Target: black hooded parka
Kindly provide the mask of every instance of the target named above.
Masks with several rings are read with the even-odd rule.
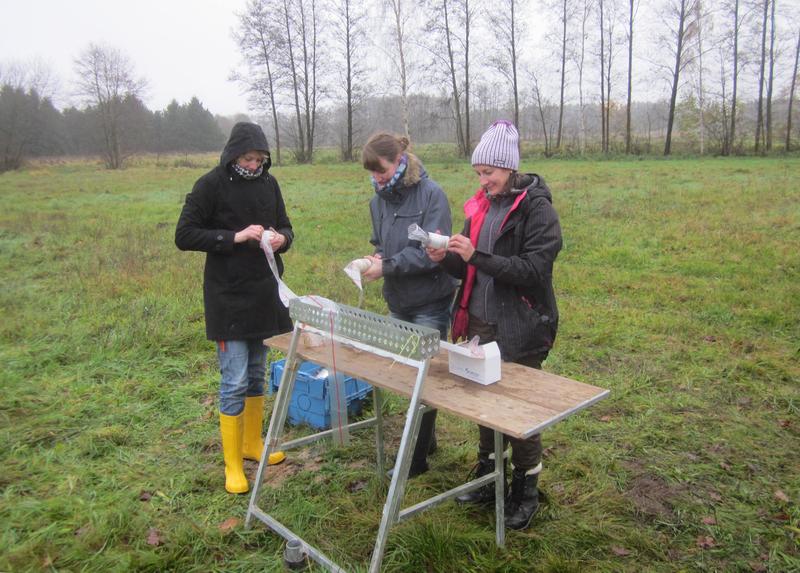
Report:
[[[271,163],[266,136],[257,124],[242,122],[235,124],[221,156],[219,165],[201,177],[187,196],[175,231],[175,243],[179,249],[206,252],[204,275],[204,302],[207,339],[212,340],[234,340],[261,339],[292,330],[292,324],[286,308],[279,299],[277,282],[257,241],[234,243],[235,234],[251,225],[260,225],[267,229],[271,227],[286,237],[286,242],[275,255],[279,273],[283,275],[283,264],[279,254],[289,249],[293,240],[292,228],[277,181],[268,171]],[[232,161],[253,150],[265,153],[263,172],[256,179],[244,179],[231,168]]]

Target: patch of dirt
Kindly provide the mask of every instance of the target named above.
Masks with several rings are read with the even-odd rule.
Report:
[[[362,469],[373,468],[375,464],[374,457],[370,457],[370,460],[362,459],[357,459],[348,463],[348,467],[355,469]]]
[[[633,474],[639,474],[644,473],[645,469],[644,463],[639,460],[634,458],[635,459],[622,460],[621,465],[629,472]]]
[[[311,452],[307,450],[291,450],[286,452],[286,459],[280,464],[268,466],[264,475],[264,483],[273,487],[279,487],[288,478],[302,471],[314,471],[319,469],[322,465],[322,459]],[[244,460],[244,467],[245,474],[250,482],[254,481],[258,468],[258,462],[248,460]]]
[[[646,474],[636,475],[631,481],[629,489],[624,494],[636,508],[637,512],[648,517],[666,519],[674,517],[672,501],[680,495],[682,487],[670,487],[664,480],[657,476]]]

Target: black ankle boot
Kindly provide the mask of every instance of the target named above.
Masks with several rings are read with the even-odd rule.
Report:
[[[429,468],[427,461],[423,460],[420,462],[415,462],[413,459],[409,469],[408,478],[410,479],[427,472]],[[392,478],[394,473],[394,468],[390,468],[386,473],[387,477]]]
[[[438,447],[437,439],[435,433],[431,436],[431,437],[427,453],[429,454],[427,455],[432,455],[437,451]]]
[[[455,498],[458,503],[463,504],[476,504],[480,505],[493,503],[495,500],[495,483],[490,483],[475,490],[470,491]],[[495,470],[495,459],[482,459],[480,457],[468,476],[467,481],[485,476]],[[507,485],[503,489],[507,489]]]
[[[435,433],[435,423],[437,415],[437,410],[430,410],[422,415],[417,441],[413,452],[408,475],[409,479],[425,473],[429,470],[429,465],[427,461],[427,455],[434,453],[437,448]],[[387,476],[391,478],[393,475],[393,468],[387,472]]]
[[[515,468],[512,473],[511,490],[505,501],[505,526],[510,529],[517,530],[527,529],[539,506],[538,479],[538,474],[526,475],[524,470],[520,470]]]

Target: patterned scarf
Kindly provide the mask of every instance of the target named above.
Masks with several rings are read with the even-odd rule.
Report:
[[[407,154],[403,154],[396,170],[392,177],[385,185],[381,186],[378,184],[374,177],[371,177],[371,182],[376,192],[390,192],[395,187],[397,183],[403,175],[407,167],[408,159]]]
[[[235,173],[247,180],[257,179],[263,172],[263,164],[261,165],[254,171],[241,166],[235,161],[231,163],[231,165]]]

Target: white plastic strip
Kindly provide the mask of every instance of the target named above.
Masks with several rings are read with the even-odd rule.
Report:
[[[267,230],[262,235],[260,243],[261,247],[264,252],[271,270],[278,284],[280,300],[288,308],[290,299],[298,298],[297,296],[281,279],[277,267],[273,250],[268,240],[274,231]]]

